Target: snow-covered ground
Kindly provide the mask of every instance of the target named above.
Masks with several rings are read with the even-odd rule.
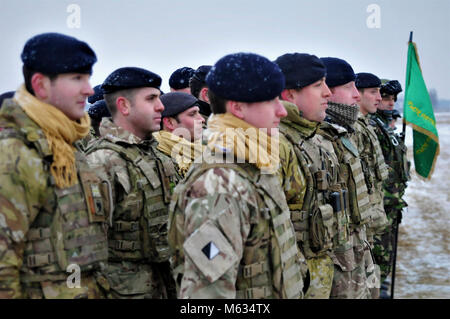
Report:
[[[450,224],[449,220],[450,210],[450,113],[435,113],[440,144],[440,152],[432,178],[428,181],[421,180],[412,168],[412,178],[406,191],[406,200],[409,206],[407,211],[403,216],[403,220],[400,226],[398,255],[397,256],[397,275],[395,283],[395,298],[450,298],[450,247],[449,242]],[[407,126],[406,141],[408,148],[408,156],[413,166],[412,149],[412,130]],[[401,130],[400,122],[397,130]]]

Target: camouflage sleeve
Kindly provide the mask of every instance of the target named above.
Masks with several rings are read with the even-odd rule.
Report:
[[[279,179],[290,210],[301,210],[306,190],[306,181],[302,170],[292,145],[288,142],[284,136],[280,135],[280,145],[279,149],[280,161],[280,167],[278,173]]]
[[[44,170],[42,161],[34,149],[29,149],[21,140],[10,138],[0,140],[0,173],[1,177],[0,188],[0,298],[22,298],[19,270],[22,265],[23,254],[26,236],[29,228],[39,211],[41,204],[48,195],[47,180],[48,176]]]
[[[186,239],[183,246],[185,259],[184,264],[184,275],[182,279],[178,298],[235,298],[236,294],[235,286],[237,278],[239,263],[243,255],[244,244],[250,232],[250,218],[255,214],[257,205],[256,198],[252,191],[253,187],[245,180],[232,170],[223,168],[215,168],[207,171],[196,180],[186,194],[185,205],[185,222],[183,231]]]

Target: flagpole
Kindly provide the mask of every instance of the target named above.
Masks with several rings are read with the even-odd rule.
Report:
[[[403,125],[402,136],[403,142],[405,141],[406,129],[406,122],[404,117],[403,119]],[[413,38],[413,31],[410,31],[410,32],[409,42],[407,43],[411,43]],[[405,84],[406,86],[406,83]]]
[[[400,221],[402,217],[402,211],[398,212],[397,211],[397,215],[395,219],[395,225],[393,229],[394,233],[393,254],[392,266],[391,283],[391,290],[390,299],[394,299],[395,282],[396,272],[396,267],[397,251],[399,227]],[[403,122],[403,130],[402,135],[403,143],[405,140],[406,122],[404,117]],[[408,45],[409,48],[409,43],[411,43],[413,38],[413,30],[412,32],[411,30]],[[405,86],[409,84],[405,83]]]

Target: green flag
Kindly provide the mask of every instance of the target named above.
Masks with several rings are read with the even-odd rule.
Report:
[[[435,118],[431,101],[422,74],[417,53],[417,49],[415,44],[411,38],[408,47],[408,53],[405,90],[404,105],[404,121],[413,127],[413,148],[415,169],[418,174],[426,179],[430,179],[434,169],[436,160],[439,153],[439,141]]]

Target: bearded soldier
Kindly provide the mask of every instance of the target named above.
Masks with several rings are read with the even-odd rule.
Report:
[[[301,255],[297,247],[289,210],[277,176],[279,161],[278,153],[277,128],[281,118],[287,114],[278,97],[284,87],[284,77],[279,67],[264,57],[250,53],[238,53],[225,56],[216,63],[206,77],[213,114],[208,120],[208,128],[205,133],[207,144],[202,163],[193,163],[184,180],[176,187],[170,211],[169,241],[174,253],[171,262],[179,289],[178,298],[301,298],[303,285],[300,263]]]
[[[109,192],[93,169],[88,167],[85,157],[79,150],[77,143],[88,134],[90,127],[89,117],[84,111],[86,98],[94,93],[89,81],[96,55],[87,44],[72,37],[56,33],[44,33],[27,40],[21,56],[25,83],[15,93],[13,98],[4,101],[0,114],[0,222],[0,298],[101,298],[102,294],[94,273],[107,259],[107,240],[105,228]],[[80,278],[74,282],[69,280],[67,271],[76,272],[74,276]]]
[[[393,118],[393,108],[399,94],[402,90],[400,83],[395,80],[390,80],[381,85],[380,91],[382,99],[379,105],[376,113],[372,115],[375,130],[379,140],[385,161],[389,167],[389,175],[383,184],[384,194],[384,206],[389,222],[383,234],[374,236],[375,242],[374,253],[377,264],[379,264],[381,269],[381,297],[384,298],[388,297],[387,289],[389,284],[386,280],[391,271],[393,256],[393,251],[395,248],[395,234],[398,230],[398,225],[401,221],[402,215],[402,209],[408,205],[403,198],[407,184],[410,179],[409,171],[410,165],[407,159],[407,150],[402,133],[397,133],[392,129],[390,125]]]
[[[326,116],[327,103],[331,93],[325,82],[326,70],[325,66],[320,59],[313,55],[297,53],[280,55],[275,61],[284,73],[286,80],[286,87],[281,94],[288,116],[282,119],[280,126],[280,131],[287,141],[295,150],[295,158],[303,173],[304,186],[298,190],[297,184],[291,183],[291,189],[297,194],[305,194],[301,191],[306,188],[306,194],[290,204],[287,191],[286,196],[291,209],[291,216],[296,233],[299,246],[307,259],[310,278],[310,285],[306,293],[305,298],[330,298],[334,271],[334,265],[330,255],[334,249],[348,240],[349,230],[348,226],[349,218],[345,209],[346,189],[341,185],[338,177],[339,163],[331,144],[320,135],[316,134],[320,124]],[[285,163],[284,156],[285,152],[280,151],[281,162]],[[283,175],[295,176],[291,169]],[[280,142],[281,151],[284,144]],[[328,148],[323,147],[328,144]]]
[[[109,223],[108,239],[109,249],[108,265],[103,273],[109,285],[108,298],[175,298],[175,288],[170,271],[167,237],[168,207],[172,191],[179,178],[170,158],[158,151],[151,133],[160,129],[161,115],[164,107],[159,98],[161,79],[157,74],[144,69],[133,67],[125,67],[112,72],[106,79],[102,86],[106,103],[113,118],[103,118],[99,129],[101,138],[92,144],[86,152],[90,163],[103,166],[108,174],[104,177],[111,184],[113,201]]]

